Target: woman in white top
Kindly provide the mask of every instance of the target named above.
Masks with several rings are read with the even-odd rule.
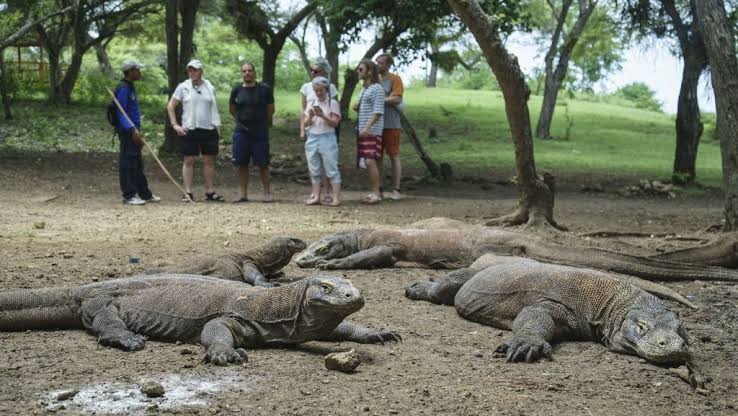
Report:
[[[168,115],[173,128],[182,139],[181,150],[183,157],[182,175],[186,194],[182,200],[187,201],[189,196],[193,200],[192,187],[195,157],[202,155],[204,164],[203,171],[206,190],[206,201],[221,202],[226,201],[214,191],[215,159],[219,149],[219,133],[218,129],[221,124],[214,87],[209,81],[203,78],[203,64],[198,60],[192,60],[187,65],[188,79],[178,85],[167,105]],[[176,106],[182,103],[182,125],[178,124],[175,112]]]
[[[340,205],[341,176],[338,167],[338,151],[335,128],[341,120],[340,107],[337,101],[329,98],[328,94],[330,82],[326,77],[316,77],[311,81],[316,99],[307,103],[303,116],[303,123],[307,132],[307,139],[305,145],[305,152],[311,179],[311,195],[305,199],[305,205],[315,205],[321,203],[320,194],[321,176],[326,177],[330,180],[332,191],[332,197],[330,201],[323,199],[323,203],[334,207]]]
[[[319,76],[330,80],[332,67],[328,61],[324,58],[318,56],[311,65],[311,80]],[[305,113],[308,103],[315,101],[316,97],[312,82],[308,81],[300,87],[301,101],[301,114]],[[322,175],[325,192],[323,199],[323,203],[330,204],[332,198],[330,191],[328,178],[326,175]],[[330,82],[327,95],[329,100],[336,101],[338,93],[337,88]],[[306,130],[303,117],[300,117],[300,139],[305,141],[306,135]]]

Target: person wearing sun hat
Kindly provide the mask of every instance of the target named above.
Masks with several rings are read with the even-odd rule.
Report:
[[[167,110],[172,127],[181,138],[181,152],[183,156],[182,174],[185,192],[189,195],[183,196],[183,201],[188,201],[187,196],[193,199],[192,188],[195,158],[201,155],[204,163],[203,172],[205,183],[205,199],[209,202],[223,202],[224,198],[214,191],[215,162],[219,149],[219,127],[221,123],[220,117],[217,107],[216,92],[211,82],[203,78],[203,65],[200,60],[194,59],[187,64],[188,79],[178,85],[167,105]],[[182,117],[181,124],[177,122],[176,107],[182,103]]]

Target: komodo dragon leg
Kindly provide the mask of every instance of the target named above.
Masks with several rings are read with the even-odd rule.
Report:
[[[523,308],[514,320],[512,324],[513,338],[498,347],[495,352],[505,354],[509,362],[515,362],[524,361],[530,363],[545,357],[550,359],[552,352],[551,341],[558,336],[556,328],[570,328],[565,311],[561,311],[561,306],[543,303]]]
[[[356,253],[346,257],[327,260],[320,260],[316,263],[315,268],[326,270],[335,269],[369,269],[387,267],[394,265],[397,261],[393,253],[395,249],[386,245],[380,245]]]
[[[378,330],[366,327],[346,321],[343,321],[335,328],[331,334],[324,338],[319,339],[322,341],[350,341],[365,344],[374,343],[395,342],[401,342],[402,338],[397,332],[384,330]]]
[[[96,335],[100,344],[130,351],[140,350],[144,348],[145,337],[134,333],[128,329],[126,325],[120,317],[118,309],[114,302],[114,298],[107,296],[99,296],[83,301],[80,308],[80,313],[84,327]]]
[[[270,288],[276,286],[274,283],[269,282],[259,269],[254,263],[248,262],[244,262],[242,265],[243,280],[247,283],[253,286],[258,286]]]
[[[229,363],[238,363],[248,360],[247,354],[245,350],[235,346],[257,344],[258,335],[255,331],[239,322],[233,318],[224,317],[214,319],[208,322],[203,328],[201,335],[201,343],[207,349],[203,360],[213,364],[223,366]]]
[[[453,305],[456,294],[462,286],[478,272],[478,270],[469,268],[462,268],[451,272],[436,281],[423,281],[415,282],[408,286],[405,291],[405,296],[414,300],[425,300],[436,304]]]

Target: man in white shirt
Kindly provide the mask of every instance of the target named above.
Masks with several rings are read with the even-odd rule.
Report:
[[[185,191],[189,195],[183,196],[183,201],[187,201],[187,196],[193,200],[192,187],[195,157],[202,155],[204,165],[203,170],[206,190],[205,197],[208,202],[223,202],[224,198],[217,194],[214,190],[215,161],[219,148],[219,133],[218,129],[221,124],[214,88],[210,82],[203,78],[203,64],[198,60],[194,59],[187,64],[188,79],[179,84],[175,90],[167,106],[169,118],[173,128],[182,139],[181,152],[183,156],[183,162],[182,173]],[[180,126],[177,121],[175,110],[180,103],[182,104],[182,122]]]

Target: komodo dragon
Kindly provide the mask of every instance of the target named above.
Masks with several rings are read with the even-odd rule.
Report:
[[[220,366],[246,359],[245,347],[255,347],[277,343],[294,344],[312,340],[347,341],[369,343],[401,340],[396,332],[371,329],[344,321],[346,317],[362,308],[365,301],[360,291],[344,278],[327,276],[313,276],[275,288],[261,288],[211,277],[166,274],[125,278],[73,287],[10,290],[0,292],[0,331],[19,331],[33,329],[87,329],[97,336],[99,343],[125,350],[141,350],[147,337],[188,342],[200,342],[207,349],[204,360]]]
[[[738,233],[733,232],[729,233],[725,233],[704,245],[662,253],[650,257],[659,260],[672,261],[730,268],[738,268]]]
[[[180,264],[167,268],[150,270],[145,274],[185,274],[214,276],[229,280],[245,282],[255,286],[271,287],[275,286],[266,278],[276,277],[282,268],[290,262],[294,254],[298,253],[306,248],[305,242],[297,238],[285,237],[278,237],[256,248],[240,253],[233,252],[216,255],[200,255],[187,260]]]
[[[668,299],[682,304],[692,309],[698,309],[697,306],[680,294],[668,287],[657,283],[626,275],[609,272],[602,272],[625,283],[629,283],[645,291],[663,299]],[[471,276],[491,266],[502,264],[516,263],[525,258],[515,256],[491,254],[489,253],[483,255],[476,260],[467,268],[457,269],[449,274],[460,276],[466,275]],[[552,264],[550,266],[555,268],[560,266]],[[436,280],[431,277],[431,281]]]
[[[520,258],[508,258],[477,273],[468,273],[469,269],[458,270],[435,282],[425,281],[412,284],[406,288],[406,296],[411,299],[424,300],[439,304],[453,305],[460,316],[479,323],[513,331],[512,339],[499,346],[497,352],[506,354],[508,361],[521,361],[532,362],[544,357],[550,357],[552,352],[551,342],[564,339],[578,339],[599,341],[605,344],[611,351],[639,356],[654,363],[678,364],[690,361],[687,335],[677,315],[657,298],[630,284],[611,278],[609,274],[593,270],[541,263],[535,260]]]
[[[675,281],[682,280],[711,280],[738,281],[738,271],[714,267],[672,262],[618,253],[596,248],[568,246],[549,242],[534,234],[489,227],[474,227],[467,229],[362,229],[342,231],[324,237],[310,245],[305,251],[297,256],[296,261],[299,267],[316,267],[322,269],[346,269],[390,267],[399,261],[412,263],[419,267],[455,269],[468,266],[481,255],[489,253],[521,256],[547,262],[610,271],[651,280]]]

